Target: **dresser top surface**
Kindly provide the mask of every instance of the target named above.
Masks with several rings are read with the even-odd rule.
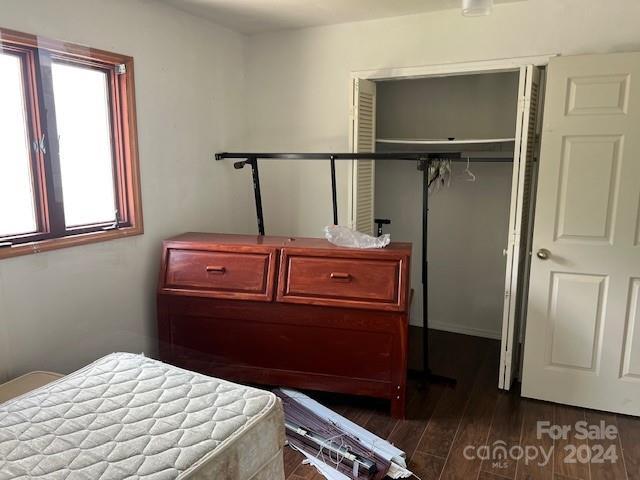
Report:
[[[342,251],[385,251],[391,253],[407,255],[411,255],[412,244],[407,242],[392,242],[383,249],[360,249],[336,246],[332,244],[325,239],[317,238],[249,235],[190,232],[169,238],[165,242],[190,244],[211,245],[221,244],[230,245],[249,245],[278,247],[324,249]]]

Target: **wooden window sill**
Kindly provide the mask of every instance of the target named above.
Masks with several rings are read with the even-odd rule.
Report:
[[[100,242],[144,234],[142,226],[136,227],[128,227],[112,230],[95,232],[39,241],[28,243],[18,244],[14,246],[0,248],[0,259],[32,254],[59,249],[75,246]]]

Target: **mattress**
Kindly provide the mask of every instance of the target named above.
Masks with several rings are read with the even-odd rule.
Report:
[[[284,424],[281,404],[272,393],[232,383],[168,365],[139,355],[117,352],[102,358],[80,370],[31,392],[0,405],[0,480],[36,478],[49,479],[141,479],[158,480],[171,479],[268,480],[284,479],[282,455],[284,440]]]

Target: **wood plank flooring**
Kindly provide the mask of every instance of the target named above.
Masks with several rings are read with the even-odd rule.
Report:
[[[458,379],[455,387],[432,385],[422,387],[410,380],[407,398],[407,419],[398,422],[389,416],[387,403],[378,400],[327,394],[310,393],[318,400],[366,428],[387,439],[407,453],[410,469],[422,480],[640,480],[640,418],[616,415],[521,398],[518,391],[504,392],[497,389],[499,342],[491,340],[437,331],[433,331],[430,337],[430,354],[433,373]],[[540,420],[548,420],[551,424],[572,425],[582,419],[593,425],[603,421],[618,428],[619,434],[615,440],[598,441],[605,449],[613,445],[618,456],[617,462],[591,463],[569,463],[565,461],[572,453],[564,447],[571,444],[583,449],[594,446],[594,441],[575,439],[574,432],[566,439],[553,440],[548,436],[537,438],[536,423]],[[552,456],[546,464],[540,465],[540,458],[529,462],[507,458],[503,461],[483,460],[479,458],[465,459],[465,447],[494,446],[496,441],[508,449],[520,446],[542,447],[546,453],[552,449]],[[323,478],[311,466],[301,464],[302,455],[285,447],[285,470],[288,480],[319,480]],[[421,337],[419,328],[411,332],[410,365],[419,366],[421,349],[417,341]]]

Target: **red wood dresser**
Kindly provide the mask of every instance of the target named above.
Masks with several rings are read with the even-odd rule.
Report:
[[[391,400],[393,417],[404,417],[407,349],[410,243],[393,243],[383,249],[366,250],[337,247],[322,239],[192,233],[188,233],[164,241],[158,295],[158,323],[161,359],[170,363],[235,381],[310,389],[378,397]]]

